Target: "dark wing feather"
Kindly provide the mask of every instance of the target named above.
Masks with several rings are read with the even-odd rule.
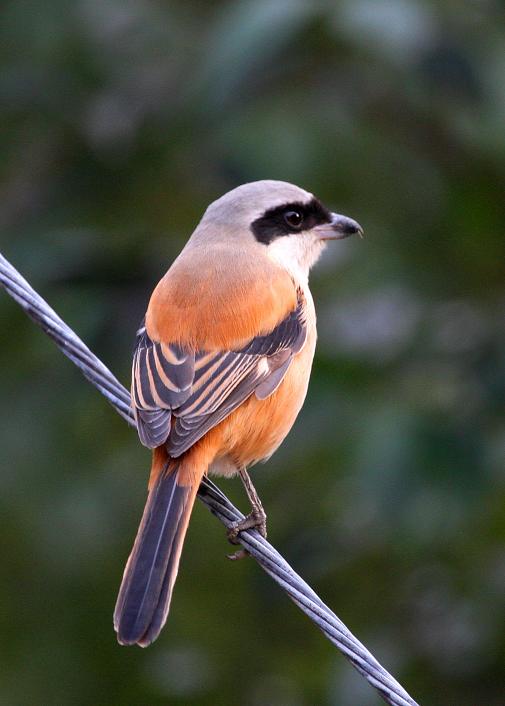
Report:
[[[219,423],[248,398],[268,375],[261,374],[253,369],[235,384],[219,406],[213,409],[213,411],[195,415],[188,415],[180,414],[178,410],[174,410],[175,423],[174,423],[168,439],[168,451],[172,457],[178,457],[186,451],[208,431]],[[250,368],[256,368],[253,363]]]
[[[207,432],[226,417],[253,393],[260,399],[264,399],[275,391],[288,369],[293,356],[303,348],[306,337],[303,296],[299,293],[298,306],[270,334],[256,337],[239,350],[212,352],[200,351],[195,353],[187,351],[179,346],[151,341],[144,327],[139,330],[133,362],[132,389],[132,401],[142,443],[152,449],[166,442],[171,457],[177,457],[186,451]]]
[[[171,427],[172,409],[178,406],[190,395],[194,372],[195,355],[191,353],[185,352],[176,344],[166,345],[154,342],[149,338],[144,326],[138,331],[132,369],[132,388],[131,393],[133,409],[135,413],[140,440],[146,447],[153,448],[161,445],[167,440]]]

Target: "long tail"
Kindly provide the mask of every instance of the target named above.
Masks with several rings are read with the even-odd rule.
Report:
[[[119,643],[126,645],[137,644],[144,647],[156,640],[167,618],[173,588],[177,574],[182,547],[200,479],[188,484],[182,484],[180,470],[177,466],[161,472],[151,488],[133,548],[125,569],[114,613],[114,625]]]

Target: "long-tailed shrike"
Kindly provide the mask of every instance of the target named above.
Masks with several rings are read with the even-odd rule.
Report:
[[[188,522],[201,479],[206,472],[229,476],[241,474],[253,511],[228,533],[231,540],[243,529],[256,527],[265,535],[265,514],[245,469],[252,464],[270,457],[291,429],[306,396],[316,341],[316,320],[313,300],[308,285],[309,268],[316,262],[328,241],[363,232],[358,222],[329,211],[315,196],[289,183],[267,180],[240,185],[211,204],[181,253],[154,290],[137,336],[132,375],[132,401],[141,442],[153,451],[148,498],[135,542],[126,566],[115,610],[114,623],[119,643],[146,646],[156,639],[166,620]]]

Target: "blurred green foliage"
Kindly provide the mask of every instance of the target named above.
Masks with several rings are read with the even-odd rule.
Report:
[[[1,249],[127,385],[134,333],[153,285],[171,263],[210,201],[239,183],[260,178],[280,178],[298,183],[365,226],[366,240],[333,244],[311,279],[319,315],[320,340],[308,399],[294,431],[269,464],[254,475],[269,515],[270,539],[423,705],[502,706],[505,698],[505,314],[505,29],[503,3],[491,0],[340,0],[240,0],[227,2],[132,0],[5,0],[0,10],[0,174]],[[0,702],[9,706],[34,705],[373,706],[379,703],[369,687],[251,560],[229,564],[223,529],[199,504],[194,512],[169,621],[158,642],[145,651],[117,646],[110,620],[121,574],[143,506],[150,457],[120,419],[8,297],[1,296],[0,392],[4,401],[0,437],[1,645]],[[221,484],[242,507],[247,506],[237,480]]]

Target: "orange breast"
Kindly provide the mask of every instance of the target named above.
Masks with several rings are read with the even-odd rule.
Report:
[[[291,429],[302,406],[307,392],[316,341],[315,317],[311,314],[308,318],[308,336],[302,351],[295,356],[280,386],[271,396],[263,400],[259,400],[253,395],[228,417],[219,424],[215,431],[219,433],[219,449],[216,454],[217,458],[229,459],[236,467],[248,466],[260,460],[266,459],[277,449]],[[235,473],[231,465],[216,463],[212,470],[227,475]]]

